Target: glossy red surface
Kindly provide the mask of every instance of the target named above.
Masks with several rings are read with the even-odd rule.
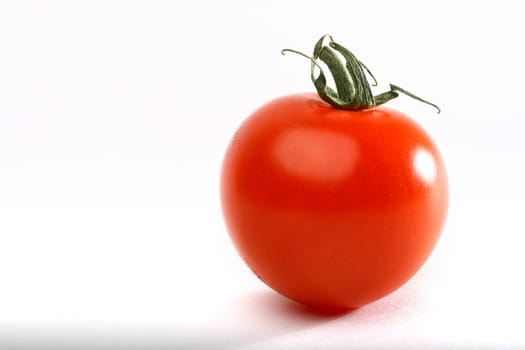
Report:
[[[313,94],[297,94],[276,99],[258,109],[242,124],[231,141],[224,159],[221,180],[221,197],[225,221],[234,244],[249,267],[269,286],[287,297],[312,306],[327,308],[355,308],[381,298],[404,284],[425,262],[437,242],[445,220],[448,204],[448,186],[444,163],[436,146],[424,130],[408,117],[394,110],[382,107],[357,112],[334,109]]]

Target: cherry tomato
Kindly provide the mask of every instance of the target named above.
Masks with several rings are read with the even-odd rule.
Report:
[[[421,267],[435,246],[445,220],[448,203],[447,178],[442,158],[434,143],[421,127],[402,113],[381,106],[362,111],[337,110],[313,94],[300,94],[279,98],[261,107],[242,124],[230,144],[223,163],[221,182],[221,194],[224,217],[232,239],[241,256],[258,277],[276,291],[299,302],[321,308],[355,308],[379,299],[400,287]]]
[[[372,73],[349,50],[334,42],[331,36],[325,35],[317,43],[312,57],[293,50],[287,50],[311,59],[311,78],[319,94],[299,94],[282,97],[267,103],[256,111],[240,126],[227,149],[221,175],[221,195],[224,218],[233,243],[246,263],[263,282],[286,297],[317,308],[330,309],[351,309],[367,304],[387,295],[401,286],[417,272],[430,255],[438,240],[445,221],[448,205],[448,184],[444,162],[434,142],[416,122],[399,112],[380,105],[402,93],[438,108],[434,105],[391,83],[391,90],[376,96],[372,95],[366,75]],[[330,70],[337,86],[337,91],[327,87],[323,71],[317,60],[321,60]],[[346,60],[342,63],[336,52]]]

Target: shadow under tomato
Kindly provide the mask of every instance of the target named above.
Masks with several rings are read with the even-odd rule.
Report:
[[[220,315],[223,334],[229,334],[228,338],[238,345],[257,342],[318,326],[331,322],[351,314],[354,310],[339,310],[317,309],[303,305],[283,297],[272,291],[257,291],[238,296],[230,301]]]
[[[357,309],[329,308],[323,308],[304,305],[282,297],[278,295],[273,295],[272,298],[277,305],[274,306],[281,309],[283,313],[290,317],[296,317],[308,320],[321,322],[333,320],[350,314]]]

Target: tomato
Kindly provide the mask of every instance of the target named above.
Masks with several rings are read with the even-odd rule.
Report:
[[[221,177],[221,197],[224,219],[234,245],[246,263],[261,280],[279,293],[298,302],[324,309],[351,309],[367,304],[385,296],[398,288],[414,275],[428,258],[437,242],[444,224],[448,205],[448,185],[444,162],[434,142],[418,124],[400,112],[381,106],[355,111],[334,108],[315,94],[307,93],[281,97],[262,106],[244,121],[229,144],[223,163]]]

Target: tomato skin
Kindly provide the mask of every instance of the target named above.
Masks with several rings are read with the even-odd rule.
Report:
[[[227,150],[223,163],[221,178],[221,197],[224,219],[234,245],[246,263],[262,281],[281,294],[296,301],[319,308],[355,308],[374,301],[396,290],[415,274],[429,256],[438,240],[445,221],[448,205],[448,185],[445,167],[439,151],[431,139],[419,125],[401,113],[384,107],[358,111],[335,109],[313,94],[297,94],[276,99],[257,109],[238,129]]]

